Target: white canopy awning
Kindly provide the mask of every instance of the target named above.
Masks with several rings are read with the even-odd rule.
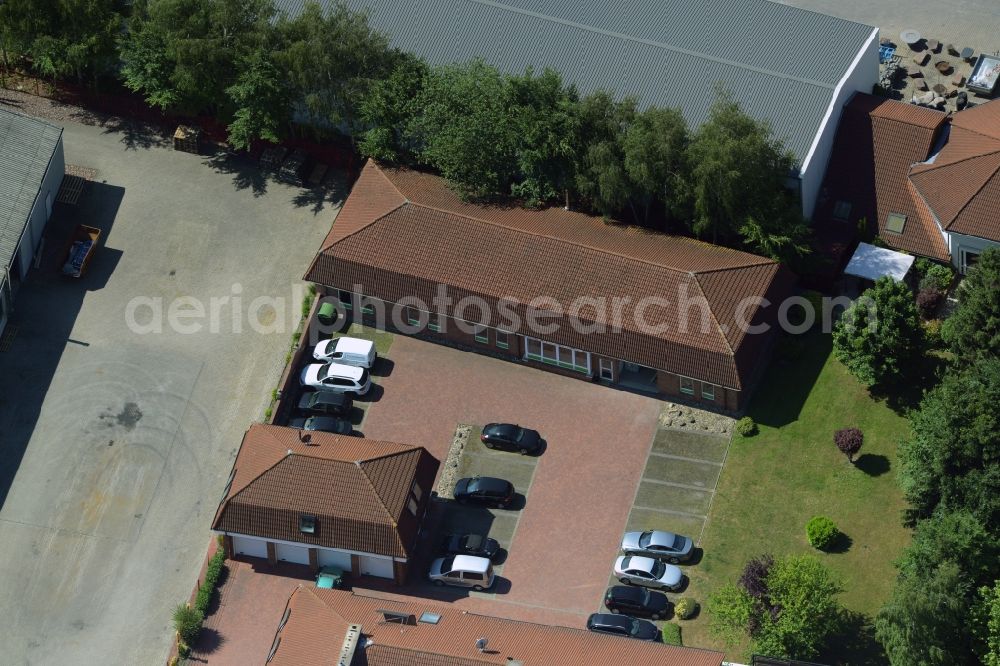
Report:
[[[915,258],[909,255],[884,248],[877,247],[866,243],[860,243],[845,270],[845,274],[859,277],[874,281],[883,276],[889,276],[898,281],[903,280],[913,263]]]

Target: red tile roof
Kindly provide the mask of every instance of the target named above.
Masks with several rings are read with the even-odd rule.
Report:
[[[361,633],[351,664],[370,666],[507,666],[515,659],[525,666],[577,666],[581,664],[681,666],[721,666],[723,654],[713,651],[673,646],[593,633],[585,630],[542,625],[464,612],[452,606],[435,602],[404,602],[364,596],[344,591],[300,587],[291,595],[286,609],[287,621],[276,633],[270,666],[329,666],[338,663],[349,625],[360,625]],[[438,624],[419,623],[405,625],[383,621],[382,610],[411,614],[417,617],[426,611],[441,615]],[[480,652],[475,646],[480,638],[487,638],[486,651]]]
[[[775,261],[682,237],[674,237],[607,223],[599,218],[557,208],[538,210],[471,204],[460,200],[439,177],[414,171],[384,168],[368,162],[305,278],[333,288],[349,290],[360,284],[364,294],[392,302],[414,294],[430,304],[439,284],[447,285],[453,299],[471,295],[483,298],[493,309],[493,319],[481,323],[495,327],[503,323],[495,305],[500,299],[510,299],[523,322],[528,303],[540,296],[553,297],[566,312],[579,297],[602,299],[609,307],[617,297],[630,299],[620,330],[584,335],[565,325],[545,339],[740,390],[747,377],[735,359],[745,336],[735,324],[735,305],[747,297],[772,296],[786,288],[788,280]],[[703,323],[695,305],[686,331],[681,328],[684,312],[676,305],[684,298],[706,300],[709,312]],[[667,329],[661,332],[646,331],[636,315],[635,304],[644,297],[667,299],[671,304],[652,303],[643,313],[646,324]],[[610,312],[598,313],[594,307],[584,307],[581,317],[612,327]]]
[[[931,163],[914,166],[909,179],[945,230],[1000,242],[1000,154],[1000,102],[993,101],[960,112],[953,117],[947,142]]]
[[[417,516],[422,515],[439,464],[425,449],[401,444],[318,432],[308,433],[309,443],[301,442],[302,431],[275,425],[254,424],[246,433],[234,465],[232,482],[217,512],[213,527],[216,531],[291,541],[318,546],[406,558],[417,534],[420,522],[407,508],[410,491],[415,481],[423,491]],[[318,525],[315,534],[303,534],[299,528],[299,519],[302,514],[316,516]]]

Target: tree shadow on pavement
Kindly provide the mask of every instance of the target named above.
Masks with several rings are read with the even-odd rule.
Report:
[[[203,163],[218,172],[232,175],[233,183],[237,190],[251,189],[255,197],[259,197],[267,193],[268,175],[261,171],[257,164],[248,157],[238,153],[221,151],[206,158]]]

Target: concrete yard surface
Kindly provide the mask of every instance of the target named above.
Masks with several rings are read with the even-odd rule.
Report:
[[[5,618],[0,647],[5,664],[156,664],[165,661],[172,640],[171,609],[188,598],[204,558],[209,526],[245,428],[262,414],[277,381],[305,293],[301,277],[335,215],[330,205],[301,204],[302,190],[258,179],[251,164],[210,165],[208,158],[169,150],[155,135],[145,142],[119,130],[69,123],[64,132],[66,163],[98,170],[76,208],[57,204],[40,260],[18,292],[11,322],[13,342],[0,356],[0,614]],[[85,276],[77,280],[60,275],[67,239],[78,221],[102,228],[102,239]],[[198,318],[177,319],[184,326],[202,323],[199,332],[182,332],[169,325],[169,311],[195,313],[200,302],[209,317],[212,299],[220,300],[216,327]],[[129,303],[141,297],[135,322],[155,329],[155,311],[163,313],[162,332],[139,332],[126,325]]]

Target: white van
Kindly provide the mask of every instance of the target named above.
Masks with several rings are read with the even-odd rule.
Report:
[[[489,559],[482,557],[466,555],[454,555],[434,560],[430,567],[429,578],[436,585],[450,585],[471,588],[478,591],[490,588],[495,583],[495,577],[492,565]]]
[[[372,368],[377,358],[375,346],[372,341],[348,337],[342,337],[320,341],[313,350],[314,359],[326,363],[331,362],[359,367],[368,369]]]
[[[311,364],[303,368],[300,375],[300,385],[337,393],[350,393],[361,396],[367,393],[371,385],[370,375],[367,369],[335,363]]]

